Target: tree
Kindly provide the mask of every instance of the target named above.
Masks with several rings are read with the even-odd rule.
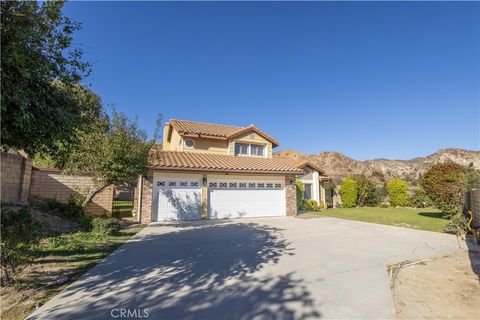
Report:
[[[377,191],[374,183],[370,180],[364,175],[358,175],[352,178],[356,181],[357,199],[357,206],[374,206],[378,204],[379,200],[378,201]]]
[[[463,206],[463,198],[467,185],[467,181],[463,169],[459,164],[452,162],[446,162],[448,163],[436,164],[430,168],[421,179],[421,185],[435,206],[442,211],[445,217],[450,218],[455,215],[461,213]]]
[[[113,110],[111,119],[105,116],[96,121],[95,126],[92,126],[90,131],[80,132],[78,137],[79,143],[77,147],[73,149],[66,163],[65,168],[67,172],[76,173],[81,173],[90,172],[97,183],[97,187],[91,190],[88,194],[83,204],[85,206],[90,202],[94,195],[110,184],[114,184],[122,182],[132,182],[136,180],[138,175],[146,172],[148,165],[148,155],[156,140],[162,116],[158,116],[156,132],[152,141],[148,141],[145,132],[139,128],[136,121],[130,121],[127,116]]]
[[[470,163],[470,165],[466,167],[463,167],[462,170],[465,175],[466,179],[466,191],[470,190],[474,188],[480,188],[480,170],[476,170],[473,166],[473,163]]]
[[[32,155],[39,151],[56,156],[60,146],[70,145],[76,136],[75,131],[81,127],[90,113],[88,106],[82,102],[83,89],[78,84],[90,72],[90,65],[82,61],[82,49],[72,47],[72,34],[81,28],[79,24],[62,15],[63,1],[48,2],[26,1],[1,1],[1,93],[1,145],[4,150],[12,148],[21,149]]]
[[[346,178],[341,182],[339,191],[341,198],[342,204],[343,206],[348,208],[355,207],[357,202],[357,185],[356,181],[351,178]]]
[[[387,190],[389,197],[391,206],[406,206],[409,204],[408,199],[408,186],[406,182],[404,180],[400,179],[392,179],[394,180],[390,180],[387,184]]]

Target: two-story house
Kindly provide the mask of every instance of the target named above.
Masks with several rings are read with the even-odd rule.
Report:
[[[320,202],[321,193],[319,181],[325,174],[324,170],[304,161],[300,162],[285,158],[272,157],[273,149],[280,144],[277,140],[253,125],[244,127],[179,120],[171,120],[164,125],[162,150],[156,154],[151,164],[150,174],[140,178],[139,185],[138,200],[140,204],[138,216],[141,222],[159,221],[212,219],[246,217],[293,216],[297,215],[295,179],[300,178],[306,185],[306,197]]]

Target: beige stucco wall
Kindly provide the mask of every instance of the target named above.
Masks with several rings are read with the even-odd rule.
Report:
[[[297,178],[303,183],[312,184],[312,196],[313,200],[315,200],[319,203],[321,203],[321,199],[319,181],[319,172],[308,167],[303,168],[303,170],[307,173],[304,175]]]
[[[225,140],[212,139],[198,138],[188,138],[194,140],[194,147],[189,149],[184,146],[182,151],[189,152],[200,152],[205,153],[224,154],[228,154],[228,142]]]
[[[199,152],[205,153],[224,154],[234,155],[234,146],[236,142],[241,143],[251,143],[265,146],[265,156],[272,159],[272,144],[267,140],[257,133],[253,131],[247,132],[227,141],[225,140],[204,138],[188,137],[194,141],[194,147],[189,149],[184,146],[183,142],[184,140],[177,131],[173,127],[170,136],[170,141],[168,141],[169,133],[169,126],[164,126],[163,143],[163,150],[172,151]],[[254,136],[250,137],[253,132]]]

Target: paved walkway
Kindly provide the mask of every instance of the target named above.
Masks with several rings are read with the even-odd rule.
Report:
[[[30,319],[136,319],[140,318],[157,319],[305,319],[311,318],[388,319],[395,316],[386,268],[386,264],[440,254],[458,250],[457,239],[451,235],[330,218],[304,220],[289,218],[261,218],[230,221],[216,221],[179,224],[175,225],[155,224],[148,227],[81,278],[34,313]]]

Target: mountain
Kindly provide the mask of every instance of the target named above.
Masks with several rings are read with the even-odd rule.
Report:
[[[370,177],[378,184],[383,184],[383,182],[394,178],[401,178],[409,182],[416,180],[430,168],[434,164],[448,161],[452,161],[464,166],[472,165],[476,169],[480,170],[480,151],[474,151],[455,148],[450,148],[446,149],[441,149],[431,155],[424,157],[419,157],[408,160],[400,160],[378,159],[359,161],[346,156],[338,152],[321,152],[317,154],[306,154],[293,149],[288,149],[273,153],[277,157],[286,157],[298,160],[307,160],[319,166],[324,168],[329,176],[333,177],[336,182],[348,176],[358,174],[364,174]]]

